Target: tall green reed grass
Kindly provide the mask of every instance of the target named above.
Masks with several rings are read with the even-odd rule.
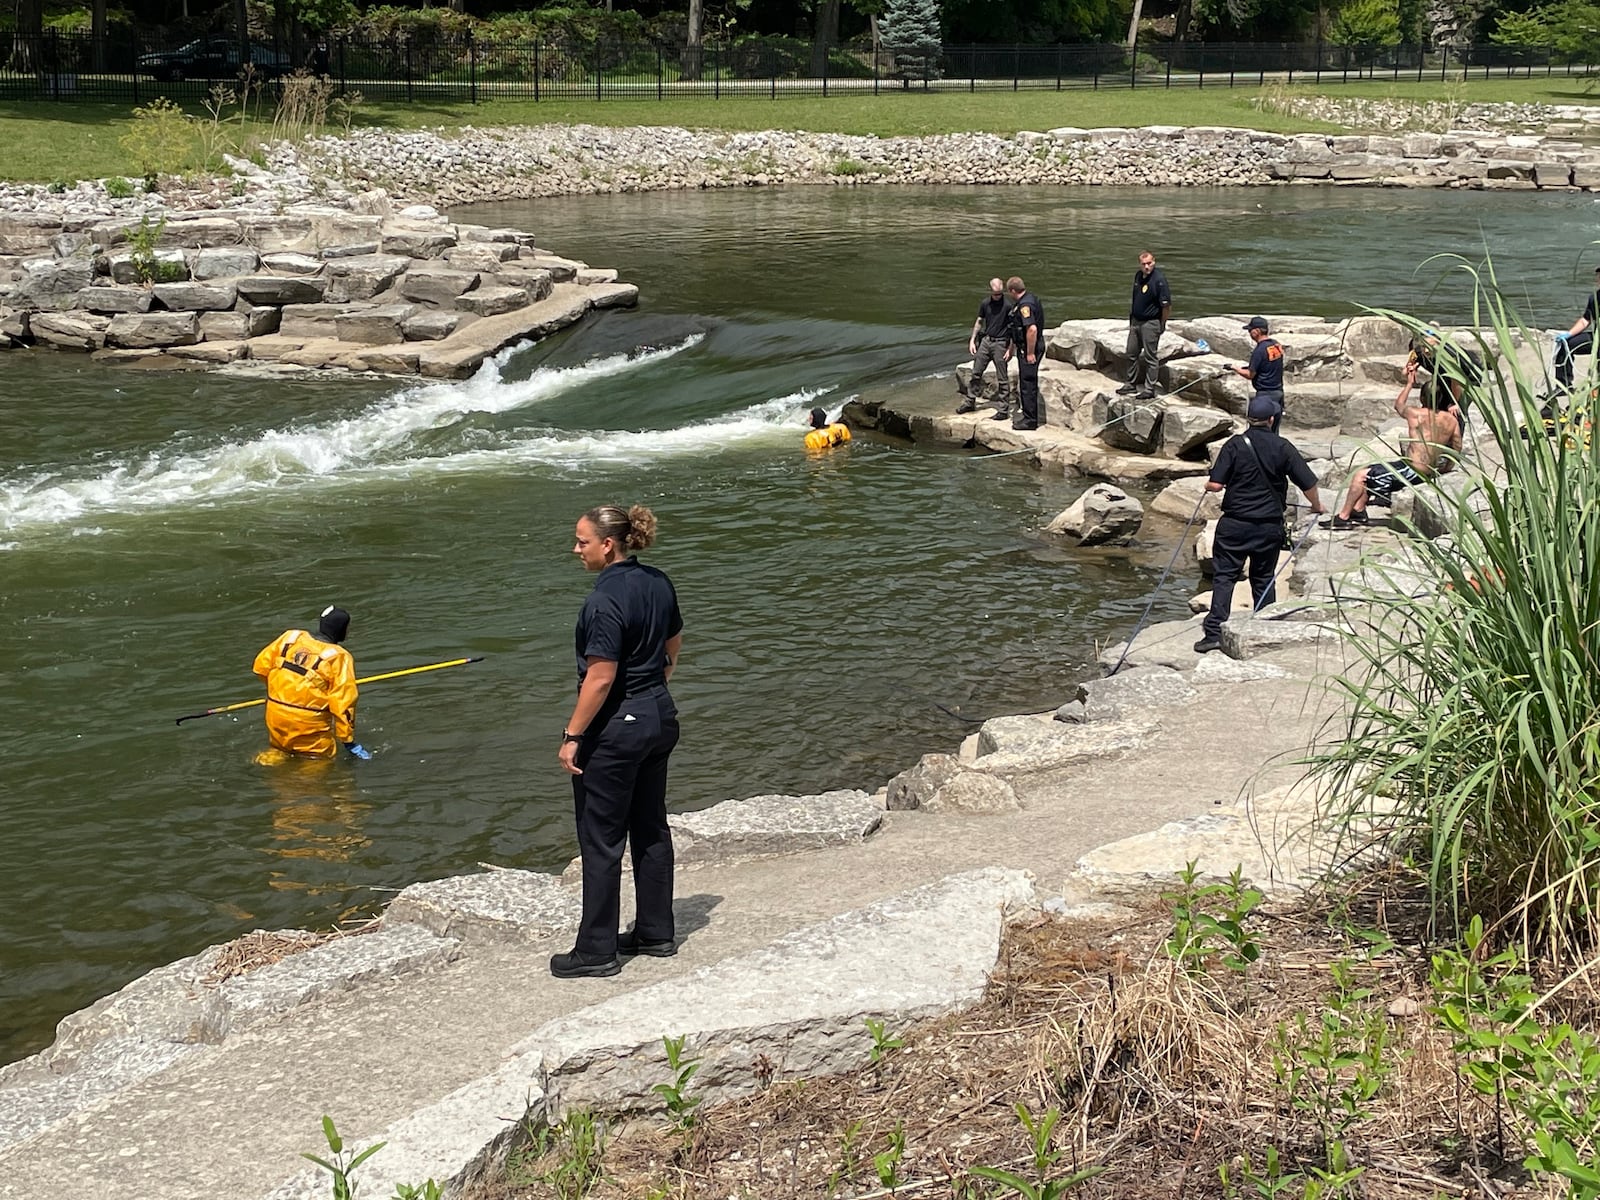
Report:
[[[1458,470],[1428,482],[1429,503],[1453,524],[1452,537],[1414,542],[1428,587],[1394,575],[1389,595],[1358,610],[1352,640],[1354,663],[1336,682],[1348,705],[1309,760],[1327,785],[1331,817],[1353,838],[1378,835],[1414,857],[1427,873],[1441,936],[1453,936],[1472,914],[1481,914],[1499,936],[1560,967],[1576,964],[1600,948],[1600,439],[1588,439],[1577,422],[1564,435],[1547,436],[1540,412],[1543,381],[1520,368],[1508,348],[1534,336],[1499,290],[1491,266],[1473,269],[1477,343],[1490,370],[1477,388],[1458,356],[1441,354],[1441,370],[1476,393],[1468,420],[1491,439]],[[1594,358],[1566,404],[1595,409]],[[1429,327],[1405,313],[1375,310],[1423,337]]]

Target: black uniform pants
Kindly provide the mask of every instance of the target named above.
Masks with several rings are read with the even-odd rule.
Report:
[[[1213,587],[1211,609],[1204,622],[1204,632],[1209,637],[1216,637],[1231,614],[1234,589],[1247,562],[1252,595],[1257,610],[1276,601],[1274,575],[1285,535],[1281,517],[1270,521],[1246,521],[1224,515],[1219,521],[1213,541]]]
[[[1586,329],[1568,338],[1556,340],[1555,345],[1553,366],[1557,382],[1563,389],[1571,389],[1574,379],[1574,356],[1591,353],[1594,343],[1594,335],[1592,329]]]
[[[573,777],[575,818],[582,865],[582,913],[575,949],[589,955],[611,955],[616,952],[620,913],[621,859],[625,846],[631,851],[636,897],[635,929],[641,941],[668,941],[675,936],[672,906],[674,855],[666,814],[667,761],[680,736],[676,709],[665,686],[627,697],[602,725],[585,737],[576,760],[582,774]]]
[[[1018,363],[1018,391],[1021,414],[1019,425],[1037,427],[1039,423],[1039,393],[1038,376],[1041,356],[1037,357],[1033,363],[1028,362],[1025,350],[1019,348],[1016,352]]]

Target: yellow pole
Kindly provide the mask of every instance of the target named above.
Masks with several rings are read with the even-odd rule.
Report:
[[[483,661],[483,656],[460,658],[402,669],[357,679],[357,685],[364,684]],[[264,705],[265,697],[214,708],[177,718],[175,724],[181,724],[187,721]]]

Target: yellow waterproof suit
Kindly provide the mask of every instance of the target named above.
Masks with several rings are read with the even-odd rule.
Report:
[[[292,753],[327,758],[336,756],[340,744],[354,742],[354,712],[358,694],[352,655],[340,645],[322,641],[302,630],[290,629],[256,655],[252,670],[267,681],[265,721],[273,747]]]
[[[844,424],[835,422],[818,429],[814,429],[805,436],[805,445],[808,450],[816,451],[830,449],[834,446],[851,440],[850,430]]]

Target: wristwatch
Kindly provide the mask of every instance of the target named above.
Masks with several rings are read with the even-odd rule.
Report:
[[[564,730],[561,739],[563,744],[571,742],[581,742],[583,734],[579,733],[574,733]]]

